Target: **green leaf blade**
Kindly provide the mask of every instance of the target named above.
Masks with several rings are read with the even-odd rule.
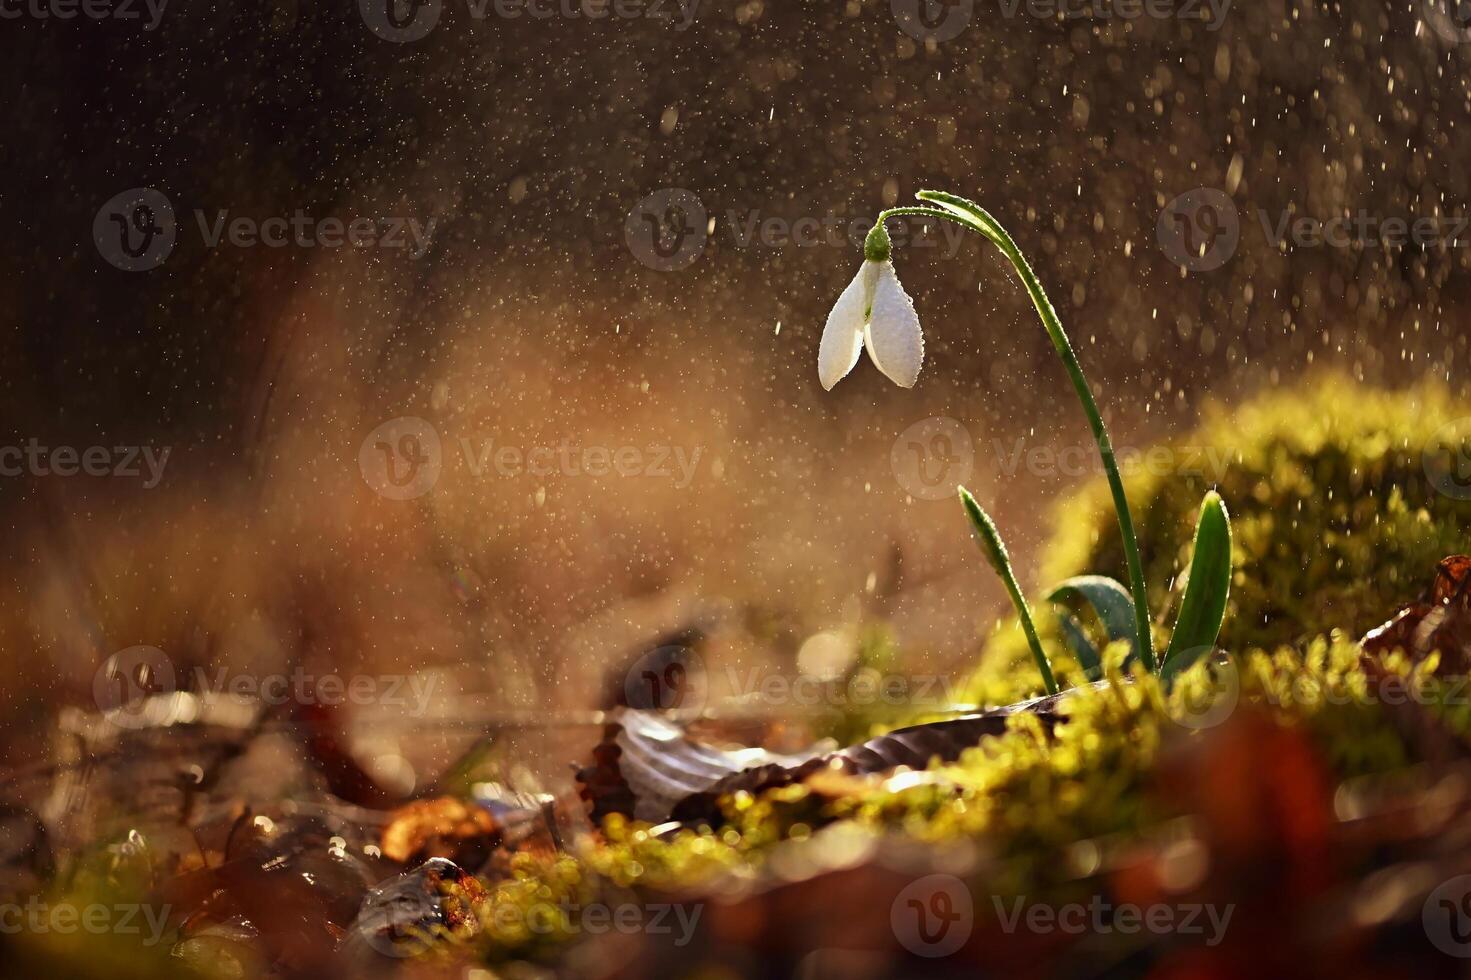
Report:
[[[928,190],[923,190],[916,194],[917,198],[931,204],[937,205],[964,219],[966,224],[972,227],[995,244],[1002,245],[1003,241],[1010,243],[1010,238],[998,222],[984,209],[974,202],[947,192]]]
[[[1100,652],[1092,642],[1074,616],[1067,612],[1061,610],[1058,614],[1058,620],[1065,637],[1087,680],[1099,680],[1102,676],[1102,658]]]
[[[1173,634],[1164,659],[1165,665],[1185,654],[1191,662],[1215,646],[1225,614],[1231,579],[1231,532],[1228,512],[1223,501],[1214,490],[1204,497],[1198,522],[1188,581]],[[1189,665],[1182,663],[1172,666],[1172,673]]]
[[[1130,643],[1131,656],[1137,655],[1137,637],[1135,607],[1129,592],[1122,584],[1106,576],[1087,575],[1070,578],[1059,584],[1046,596],[1055,605],[1080,600],[1092,608],[1102,624],[1110,642],[1125,640]]]

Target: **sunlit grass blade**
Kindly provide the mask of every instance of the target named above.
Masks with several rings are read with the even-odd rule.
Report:
[[[993,522],[971,493],[963,487],[958,487],[958,493],[964,509],[971,523],[986,559],[1002,580],[1013,603],[1042,676],[1046,690],[1051,695],[1059,692],[1049,661],[1043,649],[1035,627],[1031,611],[1016,580],[1007,550]]]
[[[1207,493],[1202,504],[1185,592],[1170,643],[1164,658],[1165,664],[1189,652],[1193,661],[1199,653],[1214,648],[1223,621],[1230,587],[1232,546],[1229,516],[1223,500],[1215,491]],[[1172,673],[1188,664],[1172,665]]]

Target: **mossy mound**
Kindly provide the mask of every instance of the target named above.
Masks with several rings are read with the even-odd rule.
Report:
[[[1239,406],[1209,405],[1202,425],[1192,434],[1157,447],[1123,468],[1156,623],[1172,622],[1202,496],[1215,486],[1232,514],[1233,588],[1219,644],[1225,650],[1273,649],[1339,628],[1358,637],[1424,590],[1439,559],[1471,549],[1471,487],[1459,472],[1471,455],[1471,403],[1455,400],[1441,384],[1429,383],[1404,392],[1377,389],[1333,373],[1297,389],[1274,391]],[[1127,581],[1117,522],[1106,484],[1099,478],[1056,508],[1054,535],[1043,550],[1034,594],[1070,576],[1095,573]],[[1035,673],[1021,632],[1008,622],[989,640],[970,694],[986,700],[1040,687],[1022,678]],[[1040,609],[1039,626],[1051,651],[1066,646],[1050,612]]]
[[[1382,697],[1388,686],[1363,673],[1358,646],[1341,634],[1270,654],[1258,652],[1237,660],[1232,684],[1223,687],[1200,663],[1167,695],[1157,679],[1135,667],[1128,678],[1119,671],[1121,648],[1114,647],[1106,684],[1079,692],[1066,703],[1063,722],[1049,735],[1032,715],[1016,715],[1005,734],[987,740],[957,760],[896,781],[810,781],[760,793],[740,792],[721,799],[724,823],[664,836],[617,816],[608,819],[600,836],[583,840],[575,855],[522,855],[514,865],[513,876],[494,886],[480,913],[486,929],[475,942],[488,961],[547,957],[578,936],[577,908],[631,894],[696,896],[726,875],[754,876],[785,842],[800,842],[841,822],[852,834],[897,835],[935,845],[966,840],[982,844],[994,857],[986,887],[1010,895],[1058,885],[1075,873],[1063,858],[1072,844],[1093,839],[1126,842],[1187,812],[1191,801],[1160,794],[1162,767],[1205,734],[1256,718],[1298,733],[1330,782],[1403,770],[1417,760],[1417,750],[1397,729]],[[1424,710],[1455,733],[1471,731],[1458,689],[1422,687]],[[1416,666],[1397,654],[1382,661],[1382,670],[1406,689],[1412,678],[1433,676],[1435,661]],[[548,917],[549,927],[526,929],[522,924]]]

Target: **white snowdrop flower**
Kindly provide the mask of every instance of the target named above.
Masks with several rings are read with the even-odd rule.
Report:
[[[911,388],[916,383],[923,359],[923,336],[913,302],[900,283],[890,258],[890,242],[881,222],[869,233],[864,246],[865,259],[856,276],[840,296],[828,317],[819,346],[819,377],[824,388],[830,390],[855,367],[864,346],[868,351],[869,357],[883,374],[902,387]]]

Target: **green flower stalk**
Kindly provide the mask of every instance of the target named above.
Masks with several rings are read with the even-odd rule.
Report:
[[[949,220],[979,234],[997,246],[1016,269],[1069,376],[1097,444],[1114,501],[1129,572],[1139,656],[1149,671],[1157,671],[1143,571],[1133,522],[1115,456],[1103,419],[1071,344],[1042,285],[1012,238],[988,212],[969,200],[943,192],[921,190],[916,197],[932,206],[900,207],[882,211],[865,242],[863,267],[829,314],[819,351],[819,375],[828,390],[852,370],[864,348],[882,372],[904,388],[914,386],[923,358],[923,340],[912,302],[899,284],[890,257],[890,242],[884,224],[891,217],[912,216]]]

